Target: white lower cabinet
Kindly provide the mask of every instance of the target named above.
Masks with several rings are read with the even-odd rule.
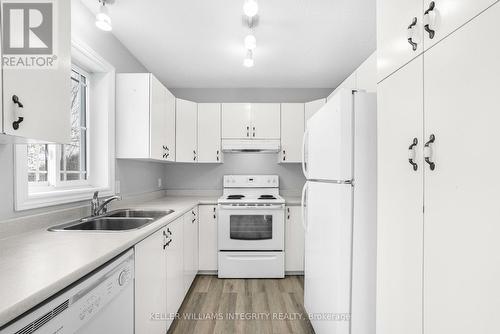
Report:
[[[185,297],[184,262],[184,216],[175,220],[157,232],[135,245],[135,334],[165,334],[173,321]]]
[[[287,206],[285,213],[285,272],[303,272],[304,268],[304,251],[305,233],[302,222],[301,211],[301,206]]]
[[[199,270],[202,271],[213,272],[218,270],[218,266],[217,221],[217,205],[200,205],[199,208]]]
[[[186,213],[183,217],[184,225],[184,232],[183,234],[184,240],[184,292],[187,293],[198,271],[198,212],[197,208],[193,208],[190,212]]]
[[[164,319],[157,319],[151,318],[153,314],[163,318],[167,313],[167,264],[165,247],[166,241],[166,227],[140,242],[135,247],[135,334],[165,334],[167,329],[167,321]]]
[[[184,281],[184,250],[183,246],[184,242],[183,238],[184,222],[183,216],[168,225],[166,229],[167,236],[166,251],[166,267],[167,273],[166,277],[167,293],[167,330],[173,322],[175,314],[179,309],[185,296]]]

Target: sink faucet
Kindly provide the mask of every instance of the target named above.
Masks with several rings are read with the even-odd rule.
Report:
[[[121,200],[121,196],[112,196],[108,198],[101,203],[99,200],[98,195],[98,191],[95,191],[93,197],[91,201],[91,216],[98,216],[107,213],[107,207],[109,203],[115,200]]]

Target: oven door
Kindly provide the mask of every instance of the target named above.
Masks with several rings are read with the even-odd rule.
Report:
[[[218,234],[218,242],[219,250],[225,251],[244,250],[271,250],[282,251],[284,248],[284,205],[256,206],[249,205],[245,206],[219,205]]]

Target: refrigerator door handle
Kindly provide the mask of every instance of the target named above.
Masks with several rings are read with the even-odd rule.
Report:
[[[301,200],[301,204],[302,224],[305,232],[309,231],[308,230],[307,217],[307,205],[306,200],[307,202],[307,195],[306,197],[308,184],[307,181],[304,185],[302,192]]]
[[[307,180],[307,167],[306,156],[307,158],[306,149],[306,143],[309,132],[309,131],[307,128],[303,135],[302,148],[302,167],[303,173]]]

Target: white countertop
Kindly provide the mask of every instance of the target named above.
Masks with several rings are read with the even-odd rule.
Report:
[[[0,327],[37,305],[133,246],[140,241],[200,204],[216,204],[216,198],[187,197],[165,197],[160,199],[144,202],[128,207],[137,208],[146,208],[166,210],[171,209],[175,212],[157,221],[138,230],[119,232],[73,231],[49,232],[45,227],[0,240]]]
[[[116,232],[76,231],[48,232],[46,226],[0,240],[0,327],[62,290],[144,239],[198,205],[209,204],[217,204],[217,197],[168,197],[140,202],[133,205],[127,205],[128,208],[144,208],[165,210],[174,209],[173,213],[157,221],[138,230]],[[288,205],[300,205],[300,197],[285,197]]]

